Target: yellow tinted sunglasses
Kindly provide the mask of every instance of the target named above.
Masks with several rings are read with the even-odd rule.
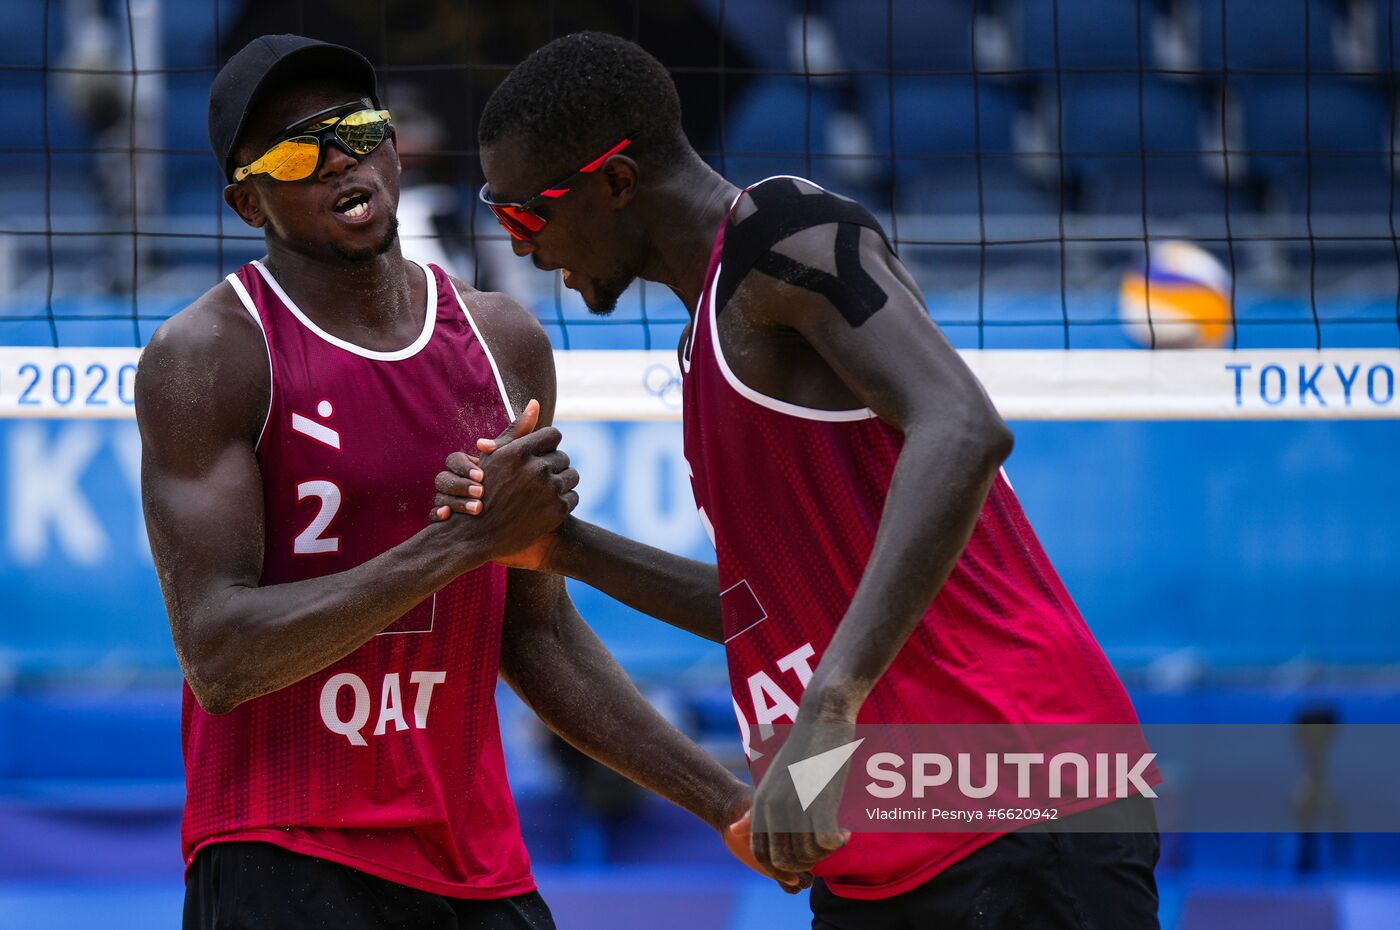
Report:
[[[254,162],[235,171],[232,180],[239,182],[252,175],[265,174],[278,181],[295,181],[307,178],[314,174],[320,163],[323,145],[329,141],[354,157],[363,157],[374,151],[386,138],[391,121],[390,111],[380,109],[364,109],[339,116],[330,117],[295,130],[295,134],[279,141]],[[317,120],[323,114],[316,114],[308,120]]]

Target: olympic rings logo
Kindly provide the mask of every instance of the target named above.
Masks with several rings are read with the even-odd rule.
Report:
[[[682,382],[679,372],[672,366],[656,364],[647,368],[643,375],[642,384],[645,391],[658,398],[667,409],[678,410],[682,407]]]

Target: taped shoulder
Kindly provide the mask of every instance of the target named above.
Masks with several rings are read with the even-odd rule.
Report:
[[[860,255],[860,229],[870,228],[879,234],[887,249],[894,250],[878,221],[864,206],[807,182],[791,178],[773,178],[747,190],[727,222],[715,299],[715,313],[721,312],[750,270],[757,270],[792,285],[819,293],[835,306],[852,326],[858,327],[886,304],[887,294],[862,266]],[[779,243],[804,230],[836,224],[834,264],[836,274],[803,263],[774,249]]]

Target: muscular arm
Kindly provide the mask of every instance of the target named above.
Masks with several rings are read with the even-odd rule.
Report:
[[[562,524],[550,543],[542,569],[585,582],[630,607],[715,643],[724,641],[720,604],[717,566],[663,551],[571,517]]]
[[[724,639],[717,566],[684,557],[619,535],[601,527],[570,517],[553,534],[545,535],[520,552],[497,560],[509,566],[557,574],[584,582],[636,610],[712,642],[721,643]],[[449,459],[450,469],[438,475],[435,505],[460,511],[472,501],[468,490],[475,483],[467,476],[473,464],[462,456]]]
[[[755,270],[746,277],[731,302],[761,324],[792,330],[813,348],[854,398],[904,434],[904,443],[894,471],[871,556],[853,598],[803,695],[801,714],[851,719],[902,647],[957,562],[971,534],[998,469],[1011,450],[1012,436],[974,376],[928,317],[912,278],[873,229],[860,229],[858,259],[870,282],[850,294],[834,287],[819,293],[806,287],[803,275],[793,276],[794,284]],[[794,235],[774,249],[801,267],[835,272],[833,227],[816,227]],[[880,306],[838,305],[872,299]]]
[[[143,441],[142,497],[152,549],[167,607],[176,652],[196,700],[210,713],[224,713],[249,700],[289,685],[343,657],[457,575],[519,544],[513,531],[503,532],[501,519],[476,523],[461,517],[425,528],[406,542],[353,569],[305,581],[260,587],[264,534],[262,487],[255,447],[268,407],[268,362],[260,331],[224,283],[159,329],[142,356],[136,383],[137,415]]]
[[[678,805],[720,831],[738,818],[748,804],[748,789],[726,769],[662,718],[648,703],[577,612],[566,591],[563,578],[556,575],[510,569],[502,647],[502,676],[552,731],[589,756]]]
[[[729,825],[747,804],[748,788],[660,716],[643,697],[577,612],[559,575],[510,568],[502,643],[501,675],[555,733],[586,754],[696,815],[719,830]],[[556,391],[553,354],[539,322],[513,302],[498,295],[480,294],[471,303],[491,343],[513,404],[528,396],[540,399],[542,422],[553,413]],[[564,536],[604,531],[581,523]],[[603,545],[637,545],[609,534]],[[560,550],[575,544],[560,542]]]
[[[757,242],[758,257],[735,287],[719,318],[720,340],[737,375],[789,400],[796,393],[804,405],[834,409],[863,404],[904,435],[871,554],[855,592],[802,697],[796,724],[768,770],[781,773],[794,763],[850,741],[859,710],[923,616],[965,548],[1001,463],[1011,451],[1011,435],[974,377],[928,317],[914,282],[869,220],[846,206],[839,207],[848,217],[837,222],[793,223],[778,242]],[[759,862],[787,869],[808,868],[845,844],[848,836],[836,824],[840,788],[823,791],[816,804],[799,806],[784,778],[769,776],[759,785],[754,804],[754,853]],[[791,191],[794,218],[818,203],[810,191]],[[726,344],[726,326],[748,333],[732,348]],[[763,221],[770,227],[788,218],[781,214]]]

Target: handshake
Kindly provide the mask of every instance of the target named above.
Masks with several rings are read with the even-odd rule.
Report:
[[[558,447],[562,434],[554,427],[537,428],[540,410],[537,400],[531,400],[516,418],[496,439],[478,439],[476,452],[453,451],[435,479],[436,494],[430,516],[430,522],[472,524],[461,529],[487,548],[492,560],[511,567],[544,570],[554,541],[553,532],[578,504],[578,474]]]
[[[476,453],[453,452],[435,479],[436,494],[429,522],[469,535],[485,546],[489,559],[509,567],[541,571],[555,570],[551,557],[561,535],[556,531],[577,505],[578,473],[570,466],[568,456],[557,448],[562,435],[554,427],[537,428],[540,406],[533,399],[497,439],[478,439]],[[761,863],[755,854],[755,846],[766,848],[767,837],[754,841],[749,810],[753,791],[744,786],[742,804],[731,811],[719,830],[728,850],[739,861],[761,875],[774,879],[787,893],[797,893],[811,885],[811,875]]]

